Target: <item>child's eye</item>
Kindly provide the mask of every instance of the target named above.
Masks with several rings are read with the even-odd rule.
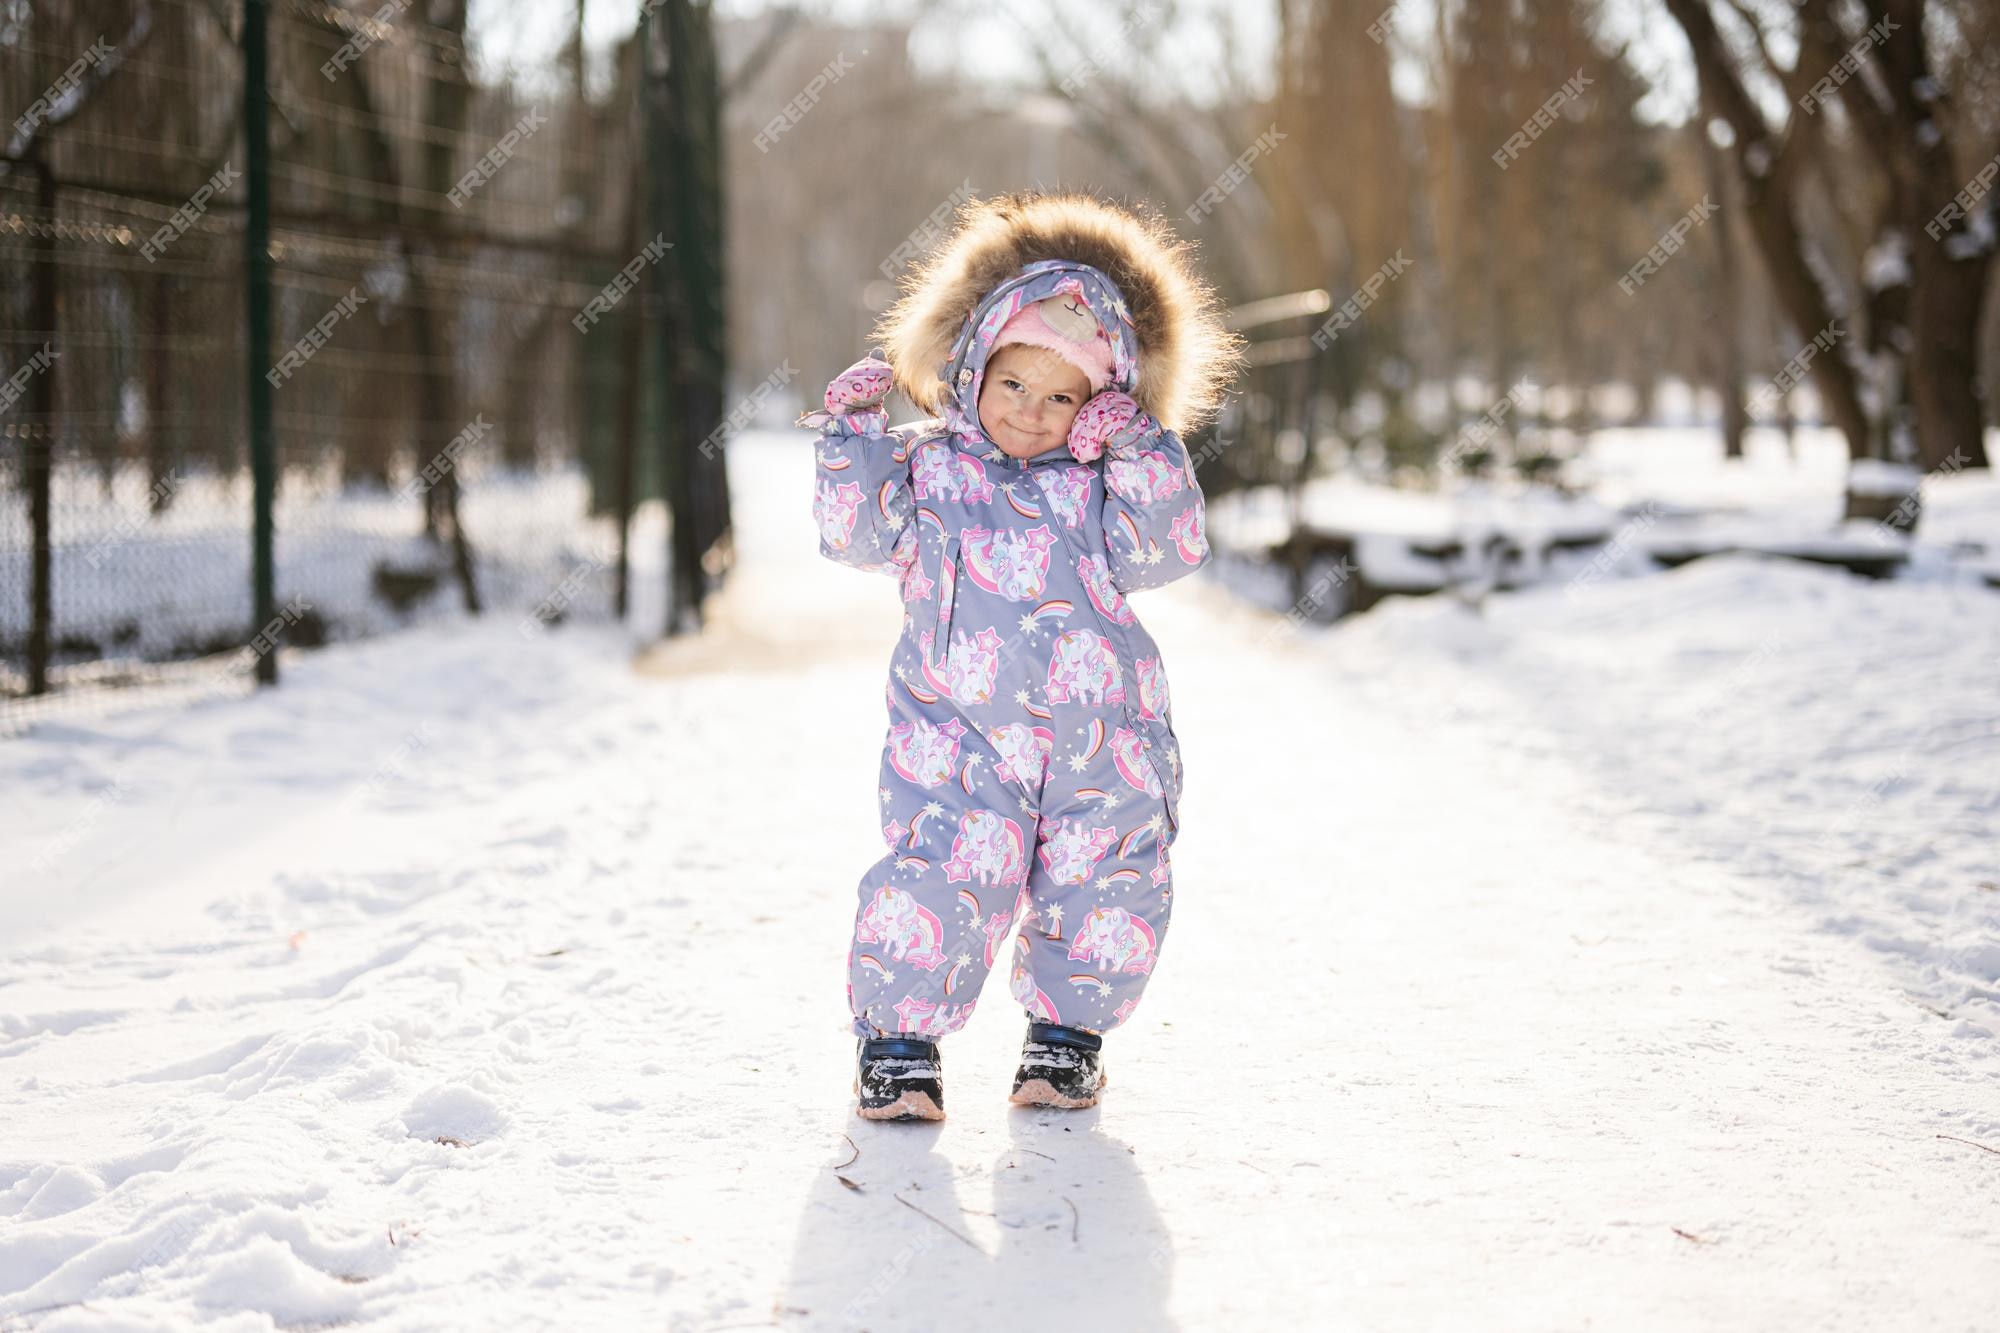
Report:
[[[1017,381],[1011,378],[1007,378],[1002,380],[1006,387],[1017,391],[1021,390],[1023,386]]]
[[[1052,400],[1066,405],[1072,401],[1071,396],[1065,393],[1060,393],[1051,395]]]

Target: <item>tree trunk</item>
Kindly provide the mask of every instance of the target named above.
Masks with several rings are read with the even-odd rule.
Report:
[[[1806,260],[1802,237],[1795,223],[1795,192],[1791,175],[1780,161],[1779,146],[1733,67],[1727,49],[1703,0],[1665,0],[1666,7],[1686,34],[1693,55],[1703,99],[1723,114],[1735,133],[1734,154],[1743,188],[1743,213],[1778,299],[1792,325],[1809,341],[1835,323],[1837,317]],[[1836,344],[1833,353],[1814,356],[1809,371],[1831,418],[1847,438],[1851,459],[1883,456],[1878,423],[1871,419],[1863,406],[1858,372]],[[1841,329],[1838,336],[1844,339],[1852,330]]]

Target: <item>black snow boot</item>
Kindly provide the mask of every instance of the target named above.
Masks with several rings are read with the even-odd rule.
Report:
[[[1041,1022],[1031,1022],[1010,1099],[1014,1105],[1079,1109],[1095,1105],[1106,1080],[1102,1068],[1102,1036],[1082,1029]]]
[[[858,1045],[857,1115],[874,1120],[942,1120],[944,1116],[939,1047],[934,1041],[906,1035],[885,1035],[861,1040]]]

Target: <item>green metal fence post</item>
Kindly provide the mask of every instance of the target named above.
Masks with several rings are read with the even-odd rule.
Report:
[[[271,368],[271,263],[269,249],[269,189],[267,55],[267,0],[245,0],[243,35],[247,202],[245,225],[245,266],[248,429],[253,478],[253,639],[275,620],[274,554],[275,446],[272,387],[265,374]],[[263,686],[277,683],[277,648],[272,645],[256,657],[256,678]]]

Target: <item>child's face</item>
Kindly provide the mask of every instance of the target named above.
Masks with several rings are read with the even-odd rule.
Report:
[[[980,427],[1008,456],[1028,459],[1065,442],[1071,424],[1090,394],[1089,380],[1080,369],[1048,350],[1028,344],[1009,343],[993,354],[985,367],[978,403]]]

